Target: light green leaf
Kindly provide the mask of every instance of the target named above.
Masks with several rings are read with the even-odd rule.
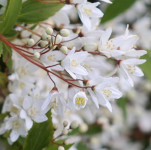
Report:
[[[150,70],[151,66],[151,50],[148,50],[146,55],[142,56],[141,59],[146,59],[147,60],[144,64],[140,65],[140,67],[145,75],[147,79],[148,78],[151,82],[151,68]]]
[[[59,145],[57,145],[52,144],[47,148],[44,150],[58,150]],[[68,150],[74,143],[73,144],[65,145],[60,145],[62,146],[66,149],[64,150]]]
[[[23,145],[23,150],[43,150],[41,149],[47,146],[48,146],[51,141],[53,137],[53,130],[52,123],[51,112],[50,110],[47,114],[48,118],[48,120],[42,123],[34,123],[34,124],[27,137],[25,140],[24,147]]]
[[[77,149],[80,150],[90,150],[84,143],[80,142],[79,144],[78,142]]]
[[[10,47],[7,45],[3,43],[3,60],[6,64],[8,68],[9,67],[11,70],[12,68],[12,61],[11,57],[12,55],[12,51],[11,47]]]
[[[4,17],[2,23],[0,23],[0,33],[4,34],[9,32],[9,31],[13,29],[14,24],[15,24],[19,14],[21,8],[22,0],[9,0],[8,6],[6,11],[5,12]]]
[[[19,16],[18,21],[19,23],[23,23],[22,22],[31,24],[32,23],[37,23],[41,21],[43,21],[47,19],[52,16],[63,7],[63,4],[48,4],[42,3],[36,0],[28,0],[24,2],[22,6],[21,13]]]
[[[3,53],[3,45],[1,41],[0,42],[0,56],[1,58],[1,54]]]
[[[103,18],[101,19],[101,23],[103,23],[112,19],[125,11],[131,6],[133,5],[136,0],[115,0],[111,1],[114,3],[108,5],[107,9],[105,10]]]

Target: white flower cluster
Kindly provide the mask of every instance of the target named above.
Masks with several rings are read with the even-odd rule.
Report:
[[[45,30],[39,24],[34,31],[43,36],[39,38],[31,33],[26,32],[22,33],[22,40],[18,39],[13,42],[17,44],[16,49],[17,53],[17,47],[23,48],[23,58],[15,52],[13,54],[13,65],[14,73],[9,78],[10,81],[9,86],[10,93],[5,101],[3,108],[2,113],[8,112],[10,114],[5,118],[0,130],[0,134],[11,131],[10,136],[8,139],[10,143],[14,142],[21,136],[25,137],[33,125],[33,121],[39,123],[47,120],[46,113],[51,109],[56,115],[63,116],[66,109],[70,109],[72,112],[88,107],[93,115],[100,106],[100,105],[108,108],[112,113],[112,105],[109,103],[115,99],[119,99],[122,95],[118,88],[119,78],[113,75],[117,75],[117,69],[120,77],[125,79],[133,87],[133,81],[131,76],[143,76],[143,72],[136,66],[144,63],[146,61],[138,58],[147,52],[144,50],[136,50],[135,45],[139,38],[137,35],[129,35],[128,26],[124,34],[115,38],[110,38],[112,32],[112,28],[108,28],[104,31],[96,27],[98,26],[99,18],[103,16],[103,14],[100,9],[96,8],[100,3],[90,3],[85,0],[78,0],[78,2],[74,1],[74,7],[69,5],[64,7],[52,17],[43,23]],[[79,16],[84,26],[73,25],[69,25],[69,16],[67,12],[76,8]],[[115,70],[110,70],[108,63],[104,58],[110,59],[116,63]],[[54,21],[59,29],[62,29],[59,32],[49,27],[48,28],[50,20]],[[22,44],[26,39],[27,45]],[[110,0],[102,0],[105,1],[110,3]],[[105,73],[109,73],[106,76]],[[31,38],[26,38],[30,36]]]

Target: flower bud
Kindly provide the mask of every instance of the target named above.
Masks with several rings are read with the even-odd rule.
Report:
[[[109,122],[107,117],[100,117],[97,119],[97,123],[100,125],[103,125],[103,127],[108,125]]]
[[[67,129],[63,129],[62,133],[63,135],[67,135],[68,134],[68,130]]]
[[[34,58],[39,59],[40,57],[40,53],[39,52],[35,52],[34,54]]]
[[[62,53],[67,54],[68,50],[69,49],[65,46],[61,46],[60,50],[61,50]]]
[[[56,131],[58,128],[58,124],[53,124],[53,127]]]
[[[64,128],[65,127],[68,125],[68,121],[64,121],[63,124]]]
[[[90,139],[90,143],[93,145],[97,145],[99,142],[98,138],[94,137],[91,137]]]
[[[33,46],[35,43],[36,42],[32,39],[28,39],[27,43],[29,46]]]
[[[87,132],[88,129],[88,125],[84,123],[82,123],[79,128],[80,132],[83,133]]]
[[[62,29],[60,32],[61,36],[66,37],[70,35],[70,31],[67,29]]]
[[[47,41],[51,42],[51,36],[49,35],[48,34],[46,38],[47,40]]]
[[[59,150],[65,150],[63,146],[59,146],[58,149]]]
[[[77,128],[79,124],[78,121],[73,121],[70,126],[71,129],[73,129]]]
[[[54,45],[53,48],[51,42],[50,44],[50,48],[55,49],[57,46],[58,45]]]
[[[47,34],[45,33],[43,33],[42,38],[41,36],[42,40],[47,40]]]
[[[48,41],[41,41],[40,44],[41,47],[46,47],[46,46],[48,43]]]
[[[57,37],[52,37],[53,39],[53,43],[58,44],[62,41],[62,36],[58,34]]]
[[[95,52],[93,51],[97,50],[98,46],[99,45],[93,42],[89,42],[91,43],[87,43],[84,45],[84,49],[89,52]]]
[[[53,29],[51,27],[47,27],[49,28],[46,28],[46,32],[48,35],[52,35],[53,33]]]

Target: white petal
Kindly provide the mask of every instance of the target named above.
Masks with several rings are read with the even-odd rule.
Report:
[[[65,70],[70,74],[73,79],[76,79],[76,75],[73,73],[68,69]]]
[[[40,123],[48,120],[48,117],[45,115],[37,115],[34,119],[35,122]]]
[[[13,142],[17,141],[17,140],[19,137],[19,133],[17,132],[18,131],[13,129],[11,133],[10,134],[10,140]]]
[[[71,67],[71,71],[74,73],[81,75],[88,75],[88,74],[87,70],[83,67],[79,65],[80,66],[75,67]]]
[[[103,44],[104,44],[108,41],[110,37],[112,32],[112,28],[108,27],[110,28],[107,28],[105,32],[103,33],[101,37],[102,43]]]
[[[44,102],[41,108],[42,111],[46,109],[46,108],[49,104],[51,100],[51,99],[54,94],[50,93]]]
[[[124,65],[120,64],[120,71],[124,79],[125,79],[133,88],[134,84],[131,78],[124,67],[122,66]]]
[[[23,107],[26,111],[27,110],[31,107],[33,99],[32,101],[31,97],[26,95],[23,101]]]
[[[104,2],[112,4],[113,3],[109,0],[102,0],[100,1],[104,1]]]
[[[132,59],[123,60],[122,63],[126,64],[139,65],[145,63],[147,61],[145,59],[141,59],[131,58]]]
[[[97,108],[98,109],[99,109],[99,105],[96,97],[93,91],[89,88],[87,89],[91,96],[92,100],[96,106]]]

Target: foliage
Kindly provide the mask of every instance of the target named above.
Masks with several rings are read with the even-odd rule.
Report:
[[[29,132],[28,137],[27,135],[26,139],[24,143],[23,150],[40,150],[48,145],[51,141],[53,137],[53,131],[52,122],[51,115],[51,111],[50,111],[47,113],[48,119],[49,120],[42,123],[34,123],[33,127],[32,128]]]
[[[105,10],[103,18],[101,19],[101,23],[103,23],[112,19],[116,17],[125,11],[130,7],[131,7],[132,3],[133,5],[136,0],[113,0],[113,2],[110,6],[109,4],[106,10]]]

